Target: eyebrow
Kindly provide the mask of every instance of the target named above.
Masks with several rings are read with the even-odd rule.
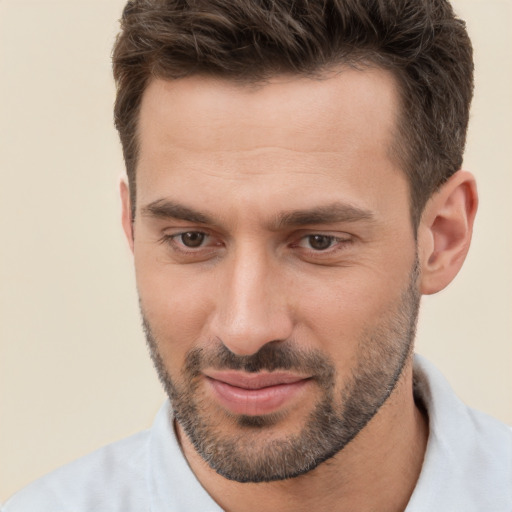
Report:
[[[142,208],[141,213],[144,216],[153,217],[163,219],[176,219],[191,222],[205,224],[213,224],[213,220],[205,214],[193,209],[167,199],[159,199]]]
[[[362,221],[373,222],[375,218],[373,212],[345,203],[335,202],[330,204],[301,210],[286,211],[278,214],[268,227],[273,230],[315,224],[330,224],[344,222],[358,222]],[[217,223],[210,216],[191,208],[167,199],[159,199],[142,208],[141,215],[163,219],[176,219],[196,223],[213,225]]]
[[[348,204],[336,202],[330,204],[303,210],[296,210],[279,214],[276,219],[274,224],[276,229],[305,225],[316,224],[328,224],[344,222],[355,222],[364,221],[373,222],[375,218],[374,214],[369,210],[364,209]]]

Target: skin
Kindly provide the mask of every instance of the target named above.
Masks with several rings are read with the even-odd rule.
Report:
[[[408,183],[390,153],[398,108],[397,84],[388,72],[376,69],[359,70],[343,69],[321,80],[282,76],[260,86],[245,86],[198,76],[174,81],[152,80],[144,94],[139,123],[140,155],[137,170],[137,200],[135,218],[131,219],[128,187],[122,183],[123,227],[133,251],[142,312],[149,323],[167,374],[179,380],[188,353],[195,348],[211,349],[220,340],[234,355],[251,356],[270,343],[292,343],[302,349],[322,352],[336,367],[336,389],[343,390],[359,360],[358,343],[390,317],[410,283],[411,271],[418,257],[420,276],[417,284],[419,293],[434,293],[445,287],[458,272],[468,249],[477,202],[475,183],[470,173],[459,171],[429,200],[415,238],[410,216]],[[303,476],[276,482],[243,484],[222,478],[203,461],[178,423],[176,427],[185,456],[200,482],[225,511],[277,510],[317,510],[404,511],[419,475],[428,436],[427,420],[415,405],[412,389],[412,366],[409,358],[390,397],[353,441],[329,460]],[[254,435],[255,448],[270,439],[281,439],[298,431],[319,398],[319,388],[308,384],[280,410],[280,419],[264,436]],[[228,434],[238,434],[241,427],[229,421],[204,379],[198,385],[210,413]],[[176,203],[204,216],[186,220],[159,213],[151,206]],[[335,203],[344,214],[336,218],[295,216],[293,224],[275,221],[293,212],[330,210]],[[209,236],[200,248],[188,249],[178,235],[184,232],[204,232]],[[319,251],[311,246],[311,234],[332,237],[329,249]]]

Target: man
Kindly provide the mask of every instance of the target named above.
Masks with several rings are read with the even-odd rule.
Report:
[[[277,1],[236,0],[181,2],[139,0],[127,4],[114,53],[114,73],[118,87],[115,114],[129,179],[121,185],[124,230],[133,252],[144,327],[154,364],[172,404],[165,403],[152,429],[103,449],[36,482],[5,505],[5,511],[107,510],[200,511],[302,510],[413,511],[509,511],[512,506],[512,434],[507,427],[461,404],[435,369],[412,354],[420,294],[434,294],[452,282],[467,255],[478,201],[473,176],[460,170],[472,90],[472,50],[463,25],[445,1]]]

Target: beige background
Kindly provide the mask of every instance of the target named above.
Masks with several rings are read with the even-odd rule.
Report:
[[[123,168],[119,144],[110,118],[114,92],[110,71],[109,54],[124,0],[0,0],[0,426],[0,500],[40,475],[95,448],[149,426],[163,396],[147,356],[139,321],[130,256],[120,230],[117,182]],[[454,0],[456,8],[466,19],[476,47],[477,89],[465,166],[478,176],[481,204],[472,251],[457,281],[447,291],[424,300],[419,332],[419,351],[427,355],[444,371],[460,396],[469,403],[512,424],[512,168],[512,35],[512,0]]]

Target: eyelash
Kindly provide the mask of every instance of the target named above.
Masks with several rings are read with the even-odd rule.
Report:
[[[292,247],[299,247],[302,241],[316,237],[326,239],[329,241],[329,245],[326,249],[321,249],[305,248],[315,254],[327,254],[333,251],[340,250],[342,246],[349,244],[353,239],[346,237],[345,238],[333,235],[318,233],[313,233],[302,236],[297,243],[292,244]],[[311,246],[311,239],[310,241],[309,241]]]
[[[204,250],[204,246],[202,244],[196,248],[188,247],[182,243],[175,241],[184,235],[189,234],[199,234],[203,235],[207,238],[212,236],[205,231],[195,230],[189,230],[173,234],[166,234],[158,241],[161,243],[170,245],[173,249],[183,253],[190,254],[197,254],[200,249]]]

